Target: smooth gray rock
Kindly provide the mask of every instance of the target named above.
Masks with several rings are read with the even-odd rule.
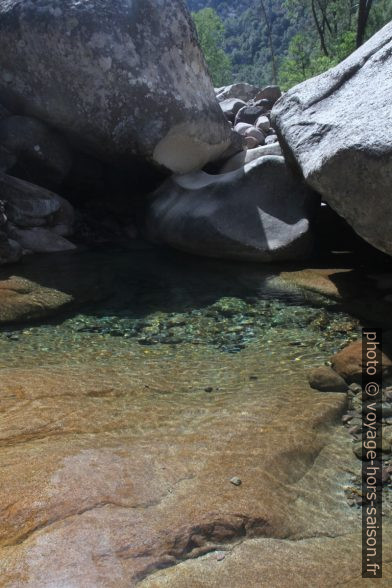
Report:
[[[235,127],[234,131],[245,137],[253,137],[257,140],[257,144],[260,145],[264,144],[265,134],[261,130],[250,124],[246,123],[238,123]]]
[[[237,113],[235,119],[235,126],[240,123],[245,123],[249,124],[254,125],[257,119],[266,112],[264,106],[243,106]]]
[[[282,94],[279,86],[268,86],[264,88],[253,98],[256,100],[264,100],[262,99],[268,100],[271,106],[272,107],[275,103],[281,96]]]
[[[255,146],[264,145],[265,139],[265,134],[259,129],[254,126],[251,126],[251,127],[245,130],[244,135],[246,137],[251,137],[255,139],[257,143],[257,145]]]
[[[337,67],[292,89],[279,100],[273,111],[273,122],[287,155],[299,166],[308,184],[318,191],[332,208],[349,223],[360,236],[379,249],[392,255],[392,113],[391,107],[392,93],[392,23],[391,22]]]
[[[276,134],[271,134],[267,136],[265,140],[265,144],[268,145],[279,144],[278,142],[278,138]]]
[[[51,253],[76,249],[76,246],[63,237],[46,228],[38,227],[27,229],[22,229],[11,225],[8,230],[8,235],[25,249],[34,253]]]
[[[305,185],[294,176],[286,166],[283,158],[271,156],[259,159],[231,173],[215,176],[201,172],[170,178],[157,191],[153,197],[147,217],[147,230],[151,239],[162,242],[185,251],[210,257],[259,261],[266,262],[294,260],[306,257],[312,249],[312,236],[310,226],[315,210],[317,198]]]
[[[282,156],[282,151],[278,143],[272,145],[267,145],[256,147],[256,148],[238,153],[229,159],[222,167],[220,171],[221,174],[227,173],[243,167],[244,165],[262,157],[271,156],[271,155],[278,156]]]
[[[38,182],[42,179],[50,184],[60,184],[67,177],[72,165],[72,157],[69,149],[61,136],[47,128],[45,124],[35,118],[24,116],[10,116],[0,122],[0,145],[14,156],[21,171],[27,173],[31,181]]]
[[[236,154],[243,152],[246,147],[245,144],[245,140],[243,136],[234,130],[232,128],[231,133],[231,141],[230,146],[221,156],[217,161],[210,165],[214,167],[219,169],[221,165]]]
[[[258,118],[255,123],[256,128],[257,128],[266,133],[270,130],[271,127],[269,118],[268,117],[263,115]]]
[[[260,89],[253,85],[246,83],[237,83],[219,89],[217,96],[218,101],[222,101],[231,98],[235,98],[247,102],[252,99],[256,96]]]
[[[239,110],[247,104],[243,101],[235,98],[231,98],[222,101],[219,103],[222,110],[227,119],[233,123],[236,115]]]
[[[71,235],[74,218],[74,214],[73,207],[65,199],[46,189],[25,181],[0,172],[0,198],[5,204],[5,210],[7,218],[12,223],[21,227],[32,227],[64,225],[68,227],[66,233]]]
[[[169,170],[181,173],[197,169],[220,156],[230,146],[230,127],[220,108],[199,47],[193,22],[183,0],[90,0],[81,2],[77,0],[48,1],[44,0],[0,0],[0,100],[15,111],[34,116],[66,134],[81,148],[117,165],[129,168],[132,162],[152,162]]]
[[[246,130],[254,127],[252,125],[248,123],[237,123],[234,128],[234,131],[240,134],[240,135],[244,135]]]
[[[44,225],[46,221],[45,218],[57,212],[61,205],[59,198],[54,193],[30,183],[2,173],[0,176],[0,199],[4,201],[6,206],[6,214],[10,221],[21,226],[29,227],[34,226]]]

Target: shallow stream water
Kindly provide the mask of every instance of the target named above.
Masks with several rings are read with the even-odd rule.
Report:
[[[6,550],[4,573],[9,586],[130,586],[129,579],[141,580],[153,571],[215,549],[216,544],[240,541],[244,536],[291,537],[337,536],[343,520],[345,532],[359,530],[360,510],[348,506],[344,490],[355,475],[358,463],[350,450],[350,439],[339,423],[346,395],[317,393],[307,384],[306,371],[322,363],[359,334],[360,322],[343,312],[338,303],[288,284],[278,276],[280,269],[199,259],[143,247],[132,250],[95,251],[72,257],[77,277],[82,259],[85,273],[99,267],[105,279],[101,300],[50,320],[16,326],[3,326],[0,331],[0,369],[2,397],[0,463],[6,481],[0,498],[7,506],[3,540]],[[229,482],[234,475],[242,480],[238,488]],[[199,539],[192,540],[196,524]]]
[[[226,263],[183,256],[179,254],[146,249],[138,251],[89,252],[84,254],[91,257],[93,269],[101,259],[101,267],[110,266],[111,280],[109,292],[103,301],[89,305],[55,320],[18,326],[3,326],[0,330],[0,368],[48,365],[59,362],[73,364],[86,363],[97,360],[108,365],[124,362],[131,357],[140,361],[140,370],[150,355],[155,362],[199,358],[203,363],[203,371],[211,366],[219,372],[219,363],[227,361],[233,365],[241,363],[243,355],[255,355],[262,366],[267,379],[277,370],[292,373],[307,367],[316,366],[359,334],[359,323],[341,310],[336,302],[287,284],[279,279],[279,273],[260,266]]]

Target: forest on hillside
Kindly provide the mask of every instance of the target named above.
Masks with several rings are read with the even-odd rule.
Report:
[[[216,86],[241,80],[260,85],[277,82],[286,89],[333,66],[350,54],[356,47],[392,19],[392,0],[186,0],[193,14],[212,77]]]

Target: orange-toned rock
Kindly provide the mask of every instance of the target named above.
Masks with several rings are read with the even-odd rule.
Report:
[[[308,379],[311,387],[315,389],[320,391],[335,392],[345,392],[347,389],[347,385],[344,379],[330,367],[326,366],[321,366],[310,371],[308,375]]]
[[[333,369],[348,383],[360,383],[362,379],[363,366],[362,357],[362,340],[358,340],[350,344],[332,357],[331,360]],[[387,341],[387,347],[384,347],[382,355],[383,375],[387,375],[392,373],[392,355],[390,348],[389,341]]]
[[[82,252],[43,255],[25,258],[23,262],[14,266],[5,267],[0,269],[0,324],[19,322],[51,316],[59,313],[70,307],[90,301],[98,300],[106,296],[111,284],[112,268],[109,259],[92,258]]]
[[[136,346],[116,364],[94,363],[2,370],[0,418],[0,465],[2,476],[0,491],[0,540],[1,580],[3,587],[95,586],[129,588],[159,569],[218,550],[229,549],[254,537],[299,538],[308,535],[348,533],[359,525],[359,513],[348,507],[341,485],[355,459],[349,448],[350,441],[338,423],[345,406],[343,394],[320,395],[301,385],[303,376],[300,366],[287,385],[286,375],[277,373],[270,379],[250,381],[247,374],[260,366],[260,355],[245,352],[234,359],[220,354],[220,390],[205,394],[206,383],[214,381],[218,361],[206,364],[208,350],[176,357],[162,367],[158,350],[147,351]],[[339,478],[333,474],[337,462],[342,469]],[[243,482],[237,487],[229,481],[236,476]],[[260,584],[250,582],[245,585],[256,588]]]

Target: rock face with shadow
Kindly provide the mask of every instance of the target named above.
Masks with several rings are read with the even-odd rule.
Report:
[[[215,176],[201,172],[170,178],[157,191],[153,197],[147,219],[147,230],[151,238],[188,252],[212,257],[267,262],[293,260],[306,257],[312,250],[311,222],[318,207],[318,197],[290,172],[282,157],[270,156],[258,159],[233,172]]]
[[[4,173],[0,172],[0,223],[3,246],[0,255],[0,264],[16,262],[23,252],[54,252],[70,250],[76,247],[64,237],[72,235],[74,220],[74,211],[72,205],[65,199],[50,191]]]
[[[39,120],[34,118],[23,116],[9,116],[0,121],[0,146],[7,153],[12,155],[15,161],[9,167],[4,165],[8,170],[12,169],[12,175],[38,183],[39,185],[55,187],[63,182],[69,174],[72,164],[72,155],[66,143],[61,136],[54,132]]]
[[[108,162],[129,167],[133,159],[153,163],[174,172],[184,173],[203,167],[206,163],[219,157],[231,144],[230,128],[218,104],[197,39],[190,15],[182,0],[120,0],[114,3],[107,0],[49,2],[41,0],[35,2],[12,0],[0,3],[0,100],[14,112],[36,117],[67,136],[78,146]]]
[[[392,255],[392,136],[391,113],[392,77],[392,24],[391,22],[342,63],[318,77],[308,80],[292,89],[280,99],[273,109],[273,121],[286,152],[300,168],[308,184],[318,191],[333,209],[349,223],[359,235],[374,246],[387,253]]]

